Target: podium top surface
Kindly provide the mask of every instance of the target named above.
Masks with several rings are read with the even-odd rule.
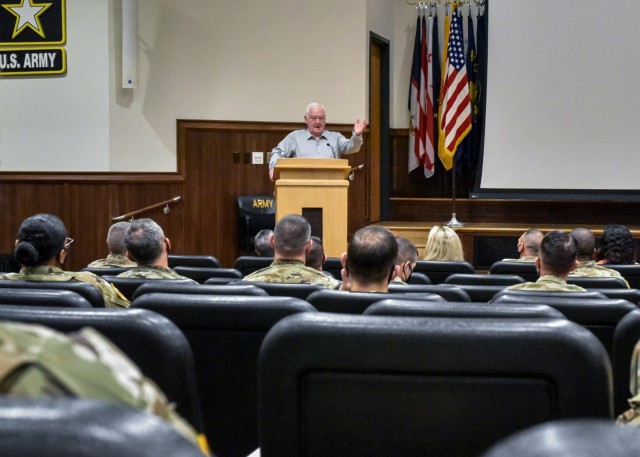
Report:
[[[300,158],[279,159],[274,169],[274,175],[275,179],[338,179],[342,180],[346,179],[350,171],[348,160],[344,159],[332,159]]]

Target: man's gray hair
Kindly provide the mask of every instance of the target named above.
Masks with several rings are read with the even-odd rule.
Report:
[[[126,232],[130,226],[130,222],[126,221],[122,221],[113,224],[109,229],[107,237],[107,243],[110,254],[117,255],[124,255],[127,249],[125,243],[125,238]]]
[[[279,255],[284,256],[299,255],[305,252],[306,247],[311,235],[311,229],[310,225],[306,219],[299,215],[287,215],[280,219],[274,228],[275,250]]]
[[[163,248],[162,245],[165,239],[164,233],[162,229],[153,219],[144,218],[132,221],[126,233],[125,238],[125,244],[131,258],[140,265],[151,264],[161,256]]]
[[[314,108],[321,108],[325,114],[326,117],[326,110],[322,104],[316,102],[312,102],[307,105],[305,109],[305,116],[307,116],[309,115],[309,111]]]

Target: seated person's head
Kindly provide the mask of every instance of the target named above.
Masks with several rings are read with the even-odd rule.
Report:
[[[417,263],[418,251],[416,247],[412,241],[404,237],[397,237],[396,239],[398,246],[398,253],[396,261],[396,275],[403,281],[408,281]]]
[[[287,215],[282,218],[276,223],[272,239],[276,257],[285,259],[290,258],[299,258],[305,255],[310,246],[311,227],[305,218],[299,215]]]
[[[311,236],[311,248],[306,254],[306,258],[305,265],[315,269],[319,271],[323,271],[323,266],[326,259],[326,256],[324,252],[322,241],[319,237],[315,236]]]
[[[274,257],[274,250],[270,243],[270,239],[273,231],[269,229],[263,229],[256,234],[254,238],[254,247],[256,255],[263,257]]]
[[[571,232],[571,236],[576,240],[578,247],[578,260],[591,260],[594,254],[596,242],[594,234],[588,229],[583,227],[574,228]]]
[[[352,282],[363,286],[377,284],[388,284],[394,274],[398,248],[398,244],[393,234],[386,228],[379,226],[367,226],[357,231],[349,243],[347,253],[343,254],[342,259],[346,272]]]
[[[543,232],[537,229],[530,229],[521,236],[518,241],[518,252],[520,256],[538,256],[541,242],[544,236]]]
[[[540,252],[535,264],[539,268],[541,276],[549,274],[561,277],[565,277],[573,270],[577,267],[577,258],[578,246],[576,240],[568,233],[559,230],[555,230],[546,234],[543,239],[540,248]]]
[[[617,224],[610,224],[605,227],[600,241],[600,245],[596,253],[596,260],[609,264],[635,264],[635,249],[633,237],[630,232],[625,226]]]
[[[449,227],[445,226],[435,226],[430,230],[426,245],[424,260],[437,261],[464,261],[464,256],[461,242],[455,231]]]
[[[125,255],[127,250],[125,243],[125,236],[126,232],[130,226],[130,222],[122,221],[113,224],[110,228],[108,232],[107,239],[107,243],[109,250],[110,254],[115,255]]]
[[[169,240],[165,238],[163,230],[153,219],[143,218],[132,221],[127,231],[125,237],[125,244],[129,257],[140,265],[152,265],[158,261],[169,248]]]
[[[14,254],[17,261],[24,266],[53,265],[61,266],[66,261],[67,249],[73,240],[67,237],[67,231],[65,226],[61,219],[54,215],[48,214],[36,214],[24,220],[19,229],[16,242]]]

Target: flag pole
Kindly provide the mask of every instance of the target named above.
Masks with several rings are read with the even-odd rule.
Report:
[[[453,165],[451,170],[452,174],[452,212],[451,219],[443,225],[453,228],[456,228],[464,226],[463,222],[458,221],[456,217],[456,175],[455,164],[456,156],[454,153],[453,160]]]

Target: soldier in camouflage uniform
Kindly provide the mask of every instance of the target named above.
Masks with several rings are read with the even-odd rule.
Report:
[[[20,273],[11,273],[0,275],[0,280],[55,281],[79,281],[88,283],[99,289],[102,294],[106,307],[113,308],[128,308],[131,303],[111,284],[90,272],[75,272],[65,271],[61,268],[66,259],[69,246],[73,243],[72,239],[67,237],[67,232],[63,222],[56,216],[49,214],[37,214],[26,219],[22,224],[19,230],[14,253],[15,257],[22,266]]]
[[[94,329],[88,328],[66,335],[38,325],[1,322],[0,327],[0,393],[26,397],[52,397],[69,396],[87,398],[125,405],[154,414],[169,422],[184,436],[206,452],[206,439],[202,436],[198,437],[197,433],[184,419],[179,416],[160,389],[149,379],[113,344]]]
[[[388,284],[396,272],[396,259],[398,255],[398,243],[392,233],[386,228],[379,226],[367,226],[357,231],[349,243],[347,252],[342,254],[341,259],[343,266],[342,273],[343,283],[340,290],[354,292],[388,292]]]
[[[127,278],[162,279],[178,279],[187,280],[197,283],[197,282],[178,274],[168,267],[168,253],[171,247],[170,240],[166,238],[162,229],[153,219],[143,218],[132,222],[126,232],[124,242],[129,256],[137,263],[137,267],[118,275],[118,277]]]
[[[106,258],[93,261],[87,266],[90,268],[132,268],[137,266],[137,263],[133,261],[126,256],[126,247],[124,241],[125,234],[131,223],[124,221],[113,224],[109,229],[106,242],[110,252]]]
[[[507,290],[545,290],[550,291],[583,292],[587,290],[579,286],[566,283],[566,279],[571,271],[576,268],[578,247],[576,240],[569,234],[559,230],[555,230],[547,234],[542,241],[539,255],[536,259],[536,266],[540,272],[540,278],[535,282],[528,282],[509,286]]]
[[[509,262],[534,262],[539,253],[540,245],[544,235],[539,229],[531,229],[527,231],[518,239],[517,248],[520,257],[516,259],[511,259],[507,258],[502,260]]]
[[[400,284],[407,284],[417,263],[418,251],[412,241],[404,237],[397,237],[396,239],[398,246],[398,252],[396,260],[396,274],[392,282]]]
[[[620,279],[625,282],[626,286],[629,287],[628,283],[618,271],[597,264],[593,259],[596,244],[595,237],[589,229],[585,228],[576,228],[572,230],[571,234],[576,240],[578,244],[578,267],[569,274],[569,277],[612,277]]]
[[[315,269],[305,265],[306,254],[311,248],[311,242],[310,238],[311,228],[308,222],[300,215],[289,215],[282,218],[275,226],[274,233],[271,237],[270,242],[274,248],[274,261],[270,266],[257,271],[245,277],[242,281],[281,283],[294,283],[319,284],[330,289],[336,289],[340,283],[336,279],[326,275]]]

